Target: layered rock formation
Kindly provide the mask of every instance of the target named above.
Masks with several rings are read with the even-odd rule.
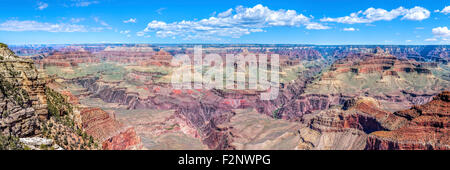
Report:
[[[365,149],[369,149],[392,150],[396,149],[409,150],[417,150],[415,149],[423,150],[427,149],[438,150],[449,150],[450,148],[450,105],[450,92],[445,91],[434,97],[432,101],[423,105],[415,106],[410,109],[396,112],[393,114],[408,119],[409,121],[405,126],[391,131],[377,131],[370,134],[367,140],[367,145]]]
[[[57,51],[50,53],[46,58],[42,59],[36,60],[36,64],[41,68],[44,68],[50,66],[54,66],[67,67],[76,66],[80,63],[96,63],[100,62],[100,58],[96,57],[89,52],[85,51],[70,51],[64,52]]]
[[[299,142],[298,149],[316,149],[323,150],[323,149],[330,150],[360,150],[365,148],[366,144],[367,134],[375,131],[389,129],[402,124],[402,120],[397,120],[388,116],[390,113],[380,110],[376,105],[372,99],[360,99],[349,106],[348,110],[337,108],[330,109],[321,111],[317,113],[305,115],[302,118],[303,126],[300,130],[301,141]],[[390,122],[385,124],[384,122]]]
[[[46,98],[44,93],[45,81],[35,68],[33,61],[19,58],[3,44],[0,44],[0,114],[0,131],[5,134],[23,137],[33,135],[39,132],[39,127],[38,123],[39,119],[44,121],[47,117],[47,111]]]
[[[76,97],[67,91],[57,91],[60,87],[56,84],[49,84],[49,88],[47,90],[47,94],[49,101],[49,105],[50,113],[58,118],[61,116],[67,119],[65,123],[70,122],[72,130],[67,130],[76,133],[85,133],[90,136],[92,136],[95,141],[98,141],[102,149],[124,150],[127,149],[138,149],[142,148],[140,140],[133,127],[128,127],[118,121],[111,115],[99,108],[94,108],[81,105]]]
[[[414,107],[410,109],[392,113],[381,109],[378,101],[372,98],[361,98],[354,102],[347,110],[339,108],[334,108],[303,116],[302,121],[304,123],[299,131],[301,139],[297,149],[330,149],[359,150],[363,149],[374,150],[434,150],[439,149],[448,150],[450,142],[449,139],[449,120],[448,116],[449,98],[449,92],[443,92],[435,97],[432,101],[426,104]]]
[[[306,93],[317,94],[351,94],[362,95],[372,97],[385,102],[384,108],[393,111],[407,108],[419,104],[423,104],[431,100],[432,97],[441,91],[450,88],[448,81],[432,73],[431,69],[434,69],[435,65],[431,64],[421,63],[412,60],[399,58],[389,54],[378,47],[373,53],[361,53],[348,56],[333,63],[330,69],[323,74],[306,88]]]
[[[137,135],[133,127],[127,127],[123,124],[119,122],[112,117],[106,112],[98,108],[83,108],[80,112],[81,114],[82,126],[86,133],[92,136],[96,139],[102,142],[102,148],[106,150],[117,150],[136,149],[140,149],[142,148],[140,139]]]

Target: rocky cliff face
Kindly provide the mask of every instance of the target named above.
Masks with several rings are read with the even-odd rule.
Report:
[[[415,106],[410,109],[393,113],[396,115],[408,119],[408,123],[404,126],[398,129],[390,131],[377,131],[370,134],[367,140],[367,145],[365,149],[390,150],[394,149],[409,150],[413,150],[417,149],[422,150],[428,149],[437,150],[439,149],[446,150],[450,149],[450,106],[450,92],[445,91],[434,97],[432,101],[423,105]]]
[[[62,124],[71,127],[64,130],[55,130],[58,131],[64,131],[70,136],[76,136],[75,133],[83,138],[71,140],[74,141],[70,148],[78,149],[80,145],[92,149],[111,149],[115,150],[138,149],[142,148],[140,139],[137,135],[133,127],[128,127],[116,120],[113,115],[111,115],[99,108],[88,107],[80,104],[77,98],[68,91],[61,91],[58,84],[50,83],[52,84],[48,84],[47,95],[49,103],[49,108],[51,115],[55,117],[55,124]],[[67,144],[59,144],[64,146]],[[69,142],[61,141],[65,143]]]
[[[86,133],[92,136],[96,139],[102,142],[102,149],[107,150],[117,150],[138,149],[142,148],[140,139],[137,135],[133,127],[128,127],[121,123],[116,120],[107,113],[99,108],[84,108],[80,111],[82,122],[82,126]]]
[[[45,81],[35,68],[32,60],[26,60],[18,57],[3,44],[0,44],[0,114],[0,132],[16,136],[30,136],[38,133],[39,129],[38,121],[47,119],[47,110],[46,99],[44,91],[45,87]]]
[[[383,102],[384,109],[395,111],[409,108],[413,105],[417,105],[426,103],[430,101],[432,97],[440,92],[449,88],[449,82],[441,75],[435,74],[436,70],[441,70],[446,68],[441,68],[432,63],[424,63],[415,61],[410,59],[400,58],[392,55],[378,47],[373,53],[359,53],[350,55],[338,60],[332,64],[329,70],[326,70],[305,89],[306,94],[344,94],[347,96],[364,96],[371,97]]]
[[[410,109],[396,112],[390,112],[380,109],[379,104],[374,98],[361,98],[357,100],[346,109],[335,108],[304,115],[302,121],[304,123],[299,131],[300,139],[297,149],[344,149],[359,150],[363,149],[374,150],[435,150],[439,149],[446,150],[450,149],[449,133],[449,92],[444,92],[434,97],[432,101],[426,104],[414,107]]]
[[[384,124],[388,119],[395,124],[402,124],[395,120],[390,120],[389,113],[381,110],[376,106],[373,100],[369,99],[359,99],[353,103],[343,108],[345,109],[336,108],[325,110],[310,114],[305,115],[302,117],[303,127],[300,131],[301,139],[298,146],[298,149],[317,149],[324,150],[322,149],[341,150],[360,150],[365,148],[366,144],[367,134],[376,131],[391,128],[390,126]]]

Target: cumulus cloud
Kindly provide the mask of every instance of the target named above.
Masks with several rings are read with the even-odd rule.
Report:
[[[185,39],[210,39],[217,36],[222,37],[227,37],[238,38],[242,36],[256,32],[264,32],[263,28],[274,27],[282,27],[286,26],[293,27],[298,27],[303,26],[307,29],[329,29],[331,28],[320,23],[310,21],[312,18],[299,14],[294,10],[286,10],[282,9],[278,10],[272,10],[265,6],[259,4],[250,8],[239,6],[234,9],[229,9],[209,18],[191,21],[183,21],[168,23],[155,20],[149,23],[146,28],[142,31],[143,33],[154,32],[159,37],[165,38],[169,37],[173,38],[177,37],[181,37]]]
[[[48,6],[48,4],[44,2],[38,2],[38,4],[36,5],[38,5],[37,9],[39,10],[43,10],[47,8]]]
[[[357,31],[360,29],[356,29],[352,27],[348,27],[350,28],[344,28],[343,31]]]
[[[433,12],[438,12],[442,13],[446,15],[450,13],[450,6],[446,6],[444,9],[440,10],[436,10]]]
[[[450,6],[446,6],[441,12],[441,13],[448,14],[450,13]]]
[[[432,38],[428,38],[423,41],[425,41],[429,42],[442,40],[444,42],[448,42],[450,37],[450,30],[445,26],[443,27],[437,27],[432,29],[432,32],[434,36]]]
[[[228,17],[232,14],[233,9],[231,8],[226,11],[218,14],[217,16],[221,18]]]
[[[401,20],[414,20],[418,21],[426,19],[430,17],[430,11],[420,6],[416,6],[416,7],[409,9],[402,7],[397,8],[390,11],[384,9],[378,8],[372,8],[374,7],[369,8],[364,11],[361,10],[357,12],[352,13],[348,16],[341,17],[335,18],[326,17],[321,19],[322,22],[333,22],[349,24],[366,23],[371,23],[377,21],[390,21],[401,16],[402,16]]]
[[[16,32],[25,31],[36,31],[57,32],[85,32],[88,30],[85,26],[81,25],[72,24],[58,23],[49,23],[33,21],[27,20],[28,21],[9,20],[2,23],[0,23],[0,31],[12,31]]]
[[[435,27],[437,28],[433,28],[432,31],[433,34],[438,37],[450,37],[450,30],[446,27]]]
[[[135,18],[131,18],[127,20],[122,21],[124,22],[122,23],[136,23],[137,19]]]

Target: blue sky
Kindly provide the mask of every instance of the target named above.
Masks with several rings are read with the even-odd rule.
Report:
[[[60,44],[83,43],[246,43],[291,44],[445,44],[450,44],[450,0],[444,0],[294,0],[229,0],[225,1],[173,0],[127,0],[1,0],[0,31],[0,41],[9,44]]]

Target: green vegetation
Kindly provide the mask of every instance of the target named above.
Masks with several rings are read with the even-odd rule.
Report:
[[[320,77],[314,80],[314,82],[308,86],[305,93],[354,93],[362,90],[374,93],[389,93],[401,89],[412,91],[426,91],[439,87],[443,89],[448,88],[448,81],[446,77],[450,71],[440,68],[432,70],[433,75],[411,72],[409,73],[399,72],[398,77],[394,76],[387,76],[377,72],[373,73],[359,74],[349,72],[337,74],[334,78],[330,79]]]
[[[24,148],[20,142],[18,137],[15,137],[11,135],[5,136],[0,133],[0,150],[23,150]]]
[[[448,81],[450,81],[450,65],[448,64],[444,65],[446,64],[438,64],[440,65],[436,68],[431,69],[432,73],[432,74],[441,79]]]
[[[0,91],[5,97],[13,99],[14,102],[18,105],[22,107],[26,107],[30,105],[30,99],[28,93],[29,92],[27,92],[19,86],[17,86],[10,82],[2,75],[0,75]]]
[[[279,112],[280,108],[277,108],[277,109],[273,111],[272,116],[273,118],[277,119],[281,119],[281,115],[279,115]]]
[[[155,66],[149,65],[151,66],[129,66],[129,68],[133,71],[143,72],[150,73],[160,73],[162,75],[166,75],[171,73],[172,71],[173,70],[169,67],[163,66]]]
[[[74,109],[72,104],[68,102],[66,98],[58,92],[52,89],[48,88],[46,90],[47,102],[50,118],[54,118],[55,124],[51,122],[48,122],[48,129],[45,124],[42,129],[43,129],[43,133],[46,137],[54,139],[54,140],[58,145],[63,146],[67,149],[73,148],[88,149],[93,147],[91,146],[95,146],[95,149],[98,149],[98,145],[92,145],[96,142],[93,137],[89,135],[77,126],[75,125],[75,121],[70,116],[74,114],[73,111]],[[71,143],[66,137],[74,134],[81,137],[86,142],[82,143]],[[61,129],[66,129],[62,127],[68,127],[68,129],[61,131]],[[74,139],[70,140],[74,142]],[[50,147],[45,149],[51,149]]]
[[[45,93],[46,91],[47,102],[49,114],[52,116],[54,116],[58,119],[62,116],[73,113],[73,108],[71,104],[67,102],[65,98],[59,93],[47,87]]]
[[[8,48],[8,46],[6,44],[2,43],[0,43],[0,47],[4,48]]]
[[[120,80],[121,80],[126,73],[126,71],[122,66],[114,63],[110,63],[106,62],[105,63],[95,64],[85,63],[81,64],[78,66],[70,68],[67,68],[55,66],[49,66],[45,68],[46,73],[49,75],[55,75],[62,78],[69,79],[91,75],[96,76],[106,75],[106,79],[111,81]]]
[[[177,124],[175,124],[171,125],[168,129],[167,127],[166,130],[172,130],[176,127],[180,125]]]

